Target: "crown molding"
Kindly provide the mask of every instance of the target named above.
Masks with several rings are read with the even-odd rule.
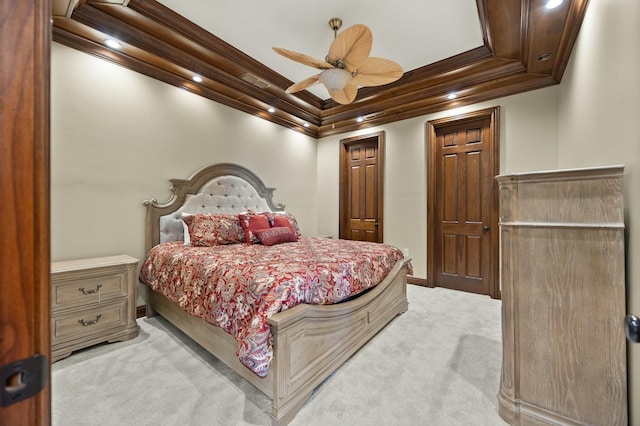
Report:
[[[588,5],[588,0],[567,0],[552,14],[545,12],[542,0],[476,0],[483,36],[483,46],[405,73],[401,79],[385,86],[361,88],[354,102],[345,106],[321,99],[307,91],[290,94],[285,92],[291,81],[154,0],[53,0],[53,40],[233,108],[316,138],[379,125],[545,87],[560,83]],[[121,50],[110,50],[103,43],[107,37],[115,37],[124,44]],[[196,72],[205,80],[197,85],[190,78]],[[454,91],[459,95],[455,100],[447,100],[447,94]],[[277,112],[271,114],[266,111],[269,106],[275,107]]]

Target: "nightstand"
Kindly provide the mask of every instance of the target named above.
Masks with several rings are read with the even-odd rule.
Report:
[[[136,321],[136,282],[135,275],[138,259],[125,255],[56,262],[51,264],[51,330],[52,362],[70,355],[73,351],[99,343],[127,340],[138,335],[138,327]]]

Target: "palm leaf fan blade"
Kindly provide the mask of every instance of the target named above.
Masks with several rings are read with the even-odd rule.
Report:
[[[278,47],[273,47],[273,50],[277,53],[287,58],[305,65],[313,67],[319,69],[329,69],[334,68],[333,65],[321,60],[305,54]]]
[[[384,58],[370,57],[365,60],[362,65],[358,68],[356,73],[352,80],[353,83],[359,86],[364,86],[368,87],[384,85],[399,80],[403,75],[403,70],[401,66],[395,62]]]
[[[360,24],[356,24],[346,29],[335,38],[331,45],[327,56],[326,61],[333,64],[341,60],[345,65],[345,69],[351,72],[357,69],[368,57],[371,51],[373,41],[373,37],[371,31],[367,26]]]
[[[317,74],[313,76],[303,80],[295,84],[294,84],[286,89],[286,93],[294,93],[303,90],[320,82],[318,78],[320,74]]]

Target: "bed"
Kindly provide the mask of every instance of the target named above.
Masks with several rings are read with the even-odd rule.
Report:
[[[238,357],[239,343],[237,329],[232,322],[220,320],[220,315],[207,317],[199,305],[157,286],[149,277],[152,269],[161,275],[175,274],[165,266],[185,257],[184,250],[201,255],[210,248],[198,247],[196,242],[185,248],[185,235],[190,235],[185,225],[190,216],[221,215],[262,214],[273,224],[273,217],[293,217],[283,211],[285,205],[273,203],[273,188],[266,187],[260,178],[249,170],[236,164],[223,163],[205,167],[187,179],[172,179],[171,198],[162,204],[155,199],[146,201],[146,244],[147,257],[140,272],[140,281],[147,285],[147,316],[161,315],[269,397],[272,401],[271,419],[274,425],[287,425],[318,386],[371,338],[398,315],[407,312],[406,279],[411,260],[398,256],[388,264],[385,271],[367,272],[358,276],[380,282],[362,285],[354,296],[339,294],[335,302],[317,295],[311,299],[320,304],[301,303],[288,306],[290,299],[284,298],[283,306],[268,305],[270,314],[262,316],[268,325],[268,337],[253,332],[254,342],[266,342],[266,346],[247,344],[253,349],[251,357]],[[231,254],[225,252],[229,263],[241,264],[247,268],[243,256],[254,260],[250,266],[255,269],[261,250],[284,250],[285,246],[298,251],[313,251],[313,258],[326,257],[326,250],[337,252],[334,258],[339,259],[339,249],[327,244],[360,244],[356,242],[300,236],[299,229],[292,227],[291,231],[298,234],[295,242],[262,247],[258,244],[231,244],[224,250],[238,250]],[[171,261],[155,259],[161,251],[167,252]],[[255,270],[243,269],[248,274],[255,274]],[[256,234],[244,234],[255,240]],[[292,261],[285,266],[295,269]],[[225,269],[226,274],[239,274]],[[389,258],[396,255],[387,251]],[[264,254],[265,259],[275,256]],[[213,273],[207,269],[209,279]],[[251,275],[252,284],[256,275]]]

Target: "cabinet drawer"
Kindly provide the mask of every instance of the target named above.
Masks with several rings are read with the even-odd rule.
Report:
[[[127,296],[127,284],[124,274],[112,274],[96,275],[90,277],[68,280],[61,282],[52,281],[51,303],[53,312],[62,309],[76,307],[105,302]]]
[[[91,335],[104,333],[108,329],[126,326],[128,320],[127,311],[127,300],[123,300],[113,303],[96,305],[83,309],[79,309],[61,313],[52,316],[52,345],[78,338],[84,338]]]

